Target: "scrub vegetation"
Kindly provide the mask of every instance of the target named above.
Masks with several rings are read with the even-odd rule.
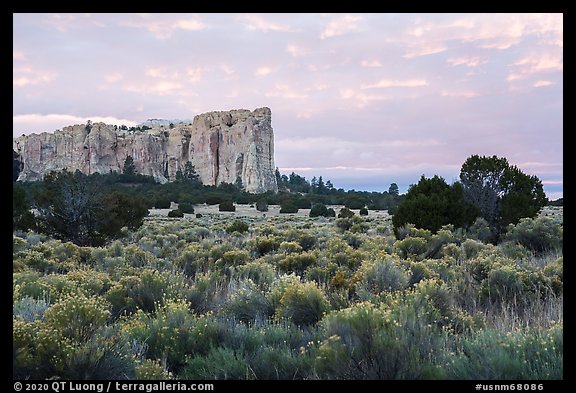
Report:
[[[466,230],[447,225],[435,233],[409,225],[400,229],[401,238],[396,238],[389,218],[354,215],[348,218],[284,215],[273,217],[244,217],[215,213],[196,218],[147,217],[138,230],[123,230],[123,236],[102,246],[80,246],[31,231],[13,232],[13,378],[116,379],[563,379],[563,272],[561,207],[545,208],[540,215],[509,226],[501,242],[493,244],[483,241],[482,222]],[[339,225],[339,220],[355,220],[351,227]]]

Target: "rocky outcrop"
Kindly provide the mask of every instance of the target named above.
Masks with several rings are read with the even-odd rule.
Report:
[[[138,173],[152,176],[161,182],[174,181],[177,170],[183,170],[186,162],[191,161],[204,184],[215,185],[222,183],[235,183],[239,177],[246,190],[252,192],[277,191],[274,160],[274,138],[271,123],[271,112],[269,108],[260,108],[253,111],[238,110],[211,112],[195,116],[191,124],[182,123],[172,126],[159,125],[144,131],[121,130],[117,126],[98,123],[69,126],[53,133],[30,134],[13,139],[13,148],[22,163],[22,169],[18,180],[28,181],[41,179],[47,173],[53,170],[67,169],[71,171],[79,170],[86,174],[97,173],[121,172],[126,156],[132,156]]]

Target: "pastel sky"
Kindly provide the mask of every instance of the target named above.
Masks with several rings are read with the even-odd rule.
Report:
[[[271,107],[275,142],[275,163],[284,175],[293,171],[309,179],[321,175],[339,188],[384,192],[395,181],[403,193],[423,175],[429,177],[438,174],[450,183],[457,180],[462,163],[472,154],[502,156],[528,174],[538,175],[550,200],[563,197],[563,14],[13,14],[13,136],[50,131],[89,120],[132,126],[149,118],[186,119],[207,111]]]

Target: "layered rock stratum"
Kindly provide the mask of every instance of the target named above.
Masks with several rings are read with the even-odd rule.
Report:
[[[79,170],[85,174],[117,172],[121,173],[127,156],[132,156],[138,173],[152,176],[162,183],[175,180],[177,170],[183,170],[186,162],[191,161],[204,185],[215,185],[226,183],[235,183],[239,177],[246,191],[256,193],[268,191],[277,191],[274,160],[274,136],[271,124],[271,110],[265,107],[251,111],[242,109],[238,110],[209,112],[195,116],[192,122],[166,126],[158,125],[143,131],[122,130],[119,126],[102,123],[89,123],[65,127],[52,133],[47,133],[24,135],[13,139],[13,149],[19,156],[22,166],[18,180],[27,181],[39,180],[50,171],[67,169],[71,171]]]

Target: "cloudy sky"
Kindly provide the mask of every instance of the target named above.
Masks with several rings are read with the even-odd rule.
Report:
[[[449,183],[457,180],[462,163],[472,154],[501,156],[527,173],[539,176],[550,199],[563,196],[563,14],[57,14],[13,14],[13,136],[54,130],[67,125],[85,123],[87,119],[115,124],[133,125],[149,118],[189,118],[208,111],[270,107],[275,135],[275,163],[285,175],[293,171],[309,179],[321,175],[339,188],[384,192],[395,181],[403,193],[422,176],[442,175]]]

